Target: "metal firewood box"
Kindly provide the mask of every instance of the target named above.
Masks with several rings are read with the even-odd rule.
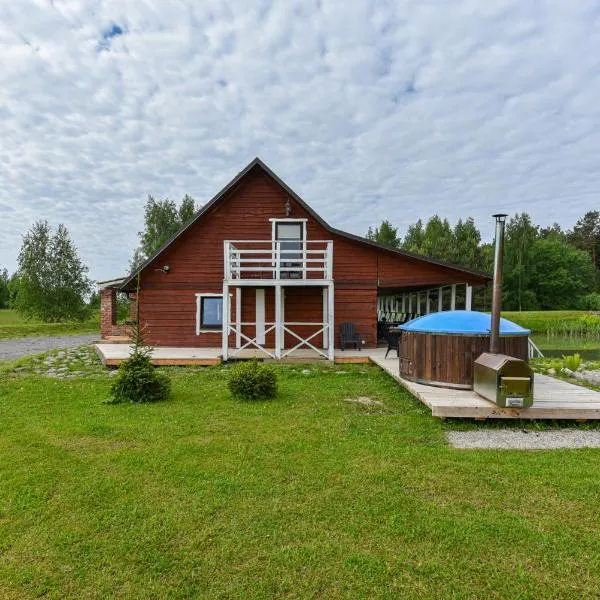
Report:
[[[525,361],[501,354],[482,353],[475,361],[473,373],[474,379],[473,389],[478,394],[501,407],[512,408],[529,408],[533,403],[534,377],[532,369]]]

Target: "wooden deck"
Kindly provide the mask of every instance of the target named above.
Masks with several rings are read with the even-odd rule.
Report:
[[[221,363],[220,349],[185,347],[157,347],[152,350],[151,358],[154,365],[161,366],[187,366],[191,365],[206,366],[216,365]],[[96,351],[105,366],[117,366],[127,359],[131,351],[131,346],[127,344],[105,343],[99,343],[95,345]]]
[[[535,375],[534,401],[533,406],[527,409],[508,409],[499,407],[469,390],[458,390],[424,385],[402,379],[399,374],[399,362],[393,352],[385,360],[385,348],[357,351],[335,351],[335,363],[360,363],[373,362],[392,376],[413,395],[431,409],[432,416],[443,418],[449,417],[483,419],[544,419],[593,420],[600,419],[600,393],[592,390],[557,379],[541,375]],[[215,348],[156,347],[152,353],[152,362],[156,365],[197,365],[205,366],[221,364],[221,349]],[[95,347],[105,366],[118,366],[130,354],[130,346],[126,344],[100,343]],[[311,362],[328,363],[311,350],[299,350],[283,362],[307,363]],[[260,356],[253,350],[246,350],[234,358],[247,359]]]
[[[532,420],[563,419],[583,421],[600,419],[600,393],[562,380],[542,375],[536,374],[534,388],[534,404],[528,409],[501,408],[484,399],[471,390],[461,390],[430,386],[409,381],[399,377],[399,361],[395,358],[383,359],[384,351],[378,350],[369,351],[371,360],[386,371],[417,398],[431,409],[433,416],[443,418],[506,419],[523,419]]]
[[[208,366],[222,363],[221,348],[173,347],[155,347],[151,353],[152,363],[157,366],[184,366],[189,365]],[[119,366],[129,355],[132,349],[128,344],[106,343],[102,342],[95,345],[97,353],[105,366]],[[328,360],[309,349],[299,349],[290,356],[278,361],[284,363],[327,363]],[[370,356],[368,351],[359,351],[347,350],[342,352],[336,350],[334,363],[370,363]],[[258,350],[246,349],[231,357],[232,361],[238,359],[246,360],[256,358],[271,360],[268,356]]]

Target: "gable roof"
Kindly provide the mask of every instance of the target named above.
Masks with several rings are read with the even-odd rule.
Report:
[[[295,192],[281,179],[259,158],[257,156],[209,201],[199,209],[191,220],[172,236],[152,255],[139,267],[124,279],[119,289],[124,290],[133,282],[135,278],[178,238],[211,210],[214,206],[223,201],[229,191],[233,188],[251,171],[257,167],[263,171],[285,190],[299,205],[327,231],[361,244],[371,246],[379,250],[398,255],[412,260],[421,261],[468,274],[472,276],[486,280],[491,280],[491,275],[484,272],[467,268],[402,250],[359,236],[332,227],[321,217]]]

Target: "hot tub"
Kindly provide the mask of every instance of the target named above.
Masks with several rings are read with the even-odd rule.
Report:
[[[474,311],[457,310],[434,313],[417,318],[401,326],[400,361],[400,373],[402,377],[417,382],[436,386],[471,389],[473,385],[473,362],[484,352],[489,351],[490,342],[491,314]],[[528,339],[530,331],[508,320],[501,318],[500,323],[500,353],[527,361],[528,357]]]

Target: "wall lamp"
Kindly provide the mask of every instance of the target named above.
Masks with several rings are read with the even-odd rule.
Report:
[[[155,269],[155,271],[159,271],[164,273],[167,274],[170,272],[170,267],[167,263],[167,265],[165,265],[161,268],[159,268]]]

